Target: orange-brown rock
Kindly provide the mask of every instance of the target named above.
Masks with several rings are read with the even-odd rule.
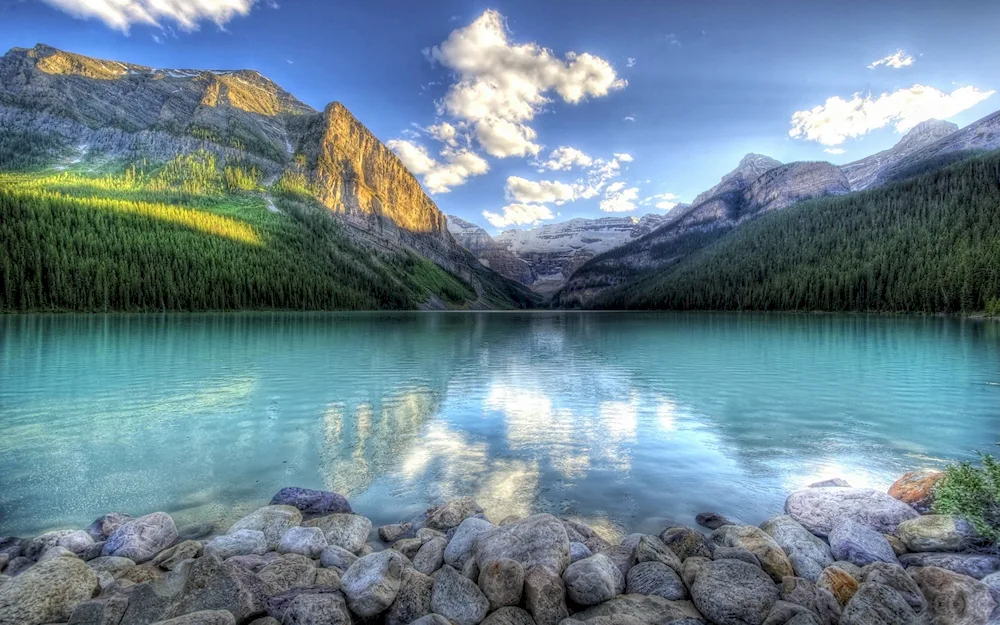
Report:
[[[925,513],[930,512],[933,502],[933,488],[944,475],[941,471],[923,469],[915,471],[908,472],[896,481],[889,489],[888,494],[894,498],[910,505],[920,512]]]
[[[828,566],[821,574],[816,585],[832,593],[842,607],[846,605],[858,590],[858,581],[848,573],[836,566]]]

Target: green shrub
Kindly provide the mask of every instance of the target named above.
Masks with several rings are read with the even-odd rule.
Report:
[[[993,543],[1000,543],[1000,460],[989,454],[983,454],[980,468],[968,462],[950,465],[945,471],[945,476],[938,482],[934,492],[934,512],[940,514],[950,514],[966,518],[983,537]]]

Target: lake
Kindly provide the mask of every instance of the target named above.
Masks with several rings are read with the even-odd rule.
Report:
[[[84,527],[102,513],[168,511],[179,523],[215,522],[220,531],[288,485],[335,490],[348,496],[356,510],[380,524],[412,518],[430,504],[466,494],[475,496],[492,519],[538,511],[579,518],[609,532],[658,531],[669,523],[692,524],[695,513],[712,510],[755,523],[781,511],[787,492],[824,478],[843,477],[856,486],[886,487],[904,471],[974,457],[1000,440],[1000,324],[983,320],[877,316],[533,312],[529,313],[215,314],[193,315],[21,315],[0,317],[0,534],[33,535],[49,529]]]

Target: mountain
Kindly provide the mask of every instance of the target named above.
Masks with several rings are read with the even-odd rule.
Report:
[[[884,182],[887,172],[894,170],[910,156],[921,149],[949,136],[958,130],[958,126],[952,123],[934,119],[919,123],[891,148],[841,167],[848,179],[852,190],[862,190]]]
[[[146,299],[98,303],[98,307],[137,309],[183,306],[198,308],[342,308],[373,307],[521,307],[538,299],[522,286],[484,267],[449,234],[445,217],[395,155],[340,103],[332,103],[319,113],[255,71],[160,69],[90,58],[39,45],[31,49],[15,48],[0,59],[0,172],[7,177],[7,210],[22,220],[22,228],[44,228],[42,200],[50,197],[79,211],[106,203],[120,223],[108,224],[84,215],[95,239],[127,231],[130,245],[77,250],[79,264],[104,266],[104,288],[113,293],[128,270],[128,253],[159,254],[143,261],[172,268],[187,251],[160,244],[139,253],[132,243],[146,236],[134,228],[136,212],[157,222],[158,237],[189,239],[194,224],[212,223],[208,231],[239,229],[261,249],[224,252],[245,257],[245,267],[254,266],[267,286],[295,292],[276,297],[239,275],[238,263],[218,278],[230,286],[229,295],[196,294],[177,300],[163,297],[152,284],[143,285]],[[48,257],[10,256],[0,259],[8,275],[32,276],[40,272],[52,279],[42,287],[65,283],[60,272],[73,270]],[[67,295],[41,289],[25,295],[6,293],[0,308],[75,308]],[[211,289],[212,281],[171,268],[167,283],[185,279],[191,288]],[[275,262],[270,255],[278,248],[297,262]],[[205,259],[192,258],[204,273],[218,269]],[[160,231],[165,221],[187,232]],[[223,254],[215,240],[203,249]]]
[[[501,275],[529,286],[535,282],[537,277],[529,264],[513,255],[508,249],[493,239],[486,230],[472,223],[457,217],[448,215],[448,227],[449,231],[458,243],[473,254],[478,259],[480,263]]]
[[[765,155],[748,153],[740,162],[736,168],[721,179],[720,183],[708,190],[698,195],[692,203],[692,206],[697,205],[711,198],[735,191],[742,191],[766,172],[780,166],[781,162]]]

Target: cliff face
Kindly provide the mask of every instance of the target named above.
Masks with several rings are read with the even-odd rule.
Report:
[[[958,126],[952,123],[938,120],[929,120],[919,124],[912,129],[895,145],[891,148],[845,165],[841,167],[848,179],[852,190],[862,190],[879,184],[885,172],[892,170],[905,161],[914,153],[951,135],[958,130]]]
[[[471,252],[482,265],[510,279],[515,280],[527,286],[533,285],[537,277],[529,264],[523,260],[518,258],[494,240],[486,230],[472,223],[457,217],[448,215],[448,229],[459,245]]]

